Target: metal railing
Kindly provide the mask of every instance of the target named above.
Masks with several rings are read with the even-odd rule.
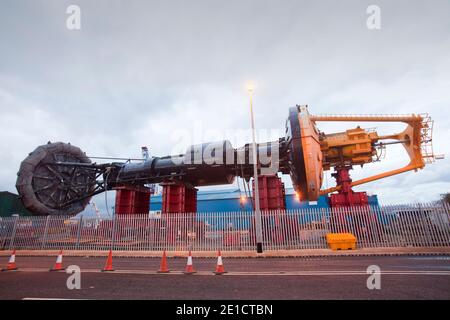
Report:
[[[209,251],[255,250],[256,244],[254,212],[241,212],[168,214],[158,215],[117,215],[111,218],[103,218],[82,216],[70,217],[55,216],[9,217],[0,219],[0,250],[22,249],[107,250],[143,251],[178,250]],[[263,245],[265,250],[290,249],[315,249],[328,248],[325,235],[331,232],[351,232],[357,237],[358,248],[379,247],[412,247],[450,246],[450,211],[448,205],[424,204],[401,205],[377,207],[327,208],[262,212]]]

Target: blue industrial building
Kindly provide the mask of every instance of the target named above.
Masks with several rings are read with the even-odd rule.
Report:
[[[224,189],[220,190],[199,190],[197,196],[197,212],[225,212],[248,211],[252,211],[252,204],[251,199],[246,199],[244,202],[240,200],[244,193],[238,189]],[[315,202],[301,202],[299,201],[293,188],[286,188],[286,206],[288,210],[314,208],[328,208],[329,206],[328,201],[326,196],[322,196]],[[155,195],[151,197],[150,204],[150,211],[161,211],[162,207],[162,195]],[[372,196],[369,196],[369,204],[372,206],[378,206],[378,200],[376,195]]]

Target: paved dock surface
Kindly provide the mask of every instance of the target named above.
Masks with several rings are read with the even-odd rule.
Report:
[[[123,299],[329,299],[450,299],[450,256],[345,257],[311,258],[267,258],[263,259],[231,258],[223,259],[227,274],[220,276],[213,275],[216,260],[211,258],[194,258],[194,264],[197,274],[189,276],[183,274],[186,262],[184,258],[170,258],[168,261],[171,274],[157,274],[160,260],[156,258],[113,258],[114,272],[107,273],[100,272],[106,260],[101,257],[64,257],[63,266],[76,265],[81,268],[81,290],[67,290],[66,282],[69,275],[64,272],[51,273],[47,271],[55,262],[54,257],[17,257],[16,261],[20,271],[0,272],[0,299]],[[381,290],[369,290],[366,284],[368,276],[367,266],[378,265],[381,271]],[[2,263],[6,264],[7,260],[4,256]]]

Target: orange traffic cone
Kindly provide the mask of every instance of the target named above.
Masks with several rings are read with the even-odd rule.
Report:
[[[226,273],[226,272],[223,265],[222,258],[220,250],[218,252],[218,257],[216,269],[214,273],[214,274],[219,275]]]
[[[57,257],[56,262],[53,268],[50,269],[50,271],[61,271],[65,269],[62,266],[62,260],[63,252],[62,249]]]
[[[186,269],[184,273],[187,274],[192,274],[196,273],[196,272],[193,267],[192,256],[191,251],[189,251],[188,259],[187,262]]]
[[[1,270],[4,271],[13,271],[18,269],[16,265],[15,260],[16,250],[13,250],[6,268]]]
[[[102,270],[103,272],[108,271],[114,271],[112,264],[112,250],[109,250],[109,252],[104,268]]]
[[[162,258],[160,266],[160,270],[159,268],[158,273],[168,273],[170,272],[168,268],[166,253],[165,249],[162,256]]]

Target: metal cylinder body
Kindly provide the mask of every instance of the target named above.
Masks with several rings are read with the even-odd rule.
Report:
[[[178,180],[193,186],[203,186],[225,184],[229,184],[233,182],[235,177],[238,176],[249,179],[252,174],[252,169],[253,161],[251,144],[235,150],[228,140],[219,141],[190,146],[184,154],[164,157],[154,157],[146,160],[140,163],[125,163],[116,176],[112,176],[108,183],[111,187],[117,184],[135,184],[158,183],[174,180]],[[275,174],[279,169],[279,159],[272,160],[272,156],[279,153],[279,146],[278,141],[271,143],[257,144],[257,153],[260,169],[265,169],[276,164],[274,171]]]

